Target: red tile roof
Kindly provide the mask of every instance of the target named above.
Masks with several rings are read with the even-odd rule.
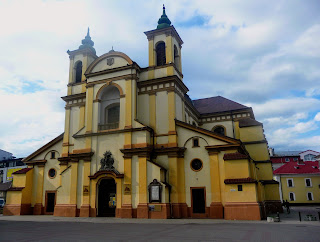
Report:
[[[192,102],[194,106],[198,111],[201,114],[205,114],[230,111],[244,109],[250,108],[248,107],[228,99],[220,96],[215,96],[217,97],[212,97],[208,98],[193,100]]]
[[[319,163],[320,162],[314,161],[306,161],[301,164],[298,164],[298,162],[289,162],[280,167],[273,172],[275,174],[319,174],[320,176]]]
[[[34,168],[24,168],[22,169],[17,171],[11,174],[24,174],[28,172],[30,170]]]
[[[258,182],[254,179],[249,177],[248,178],[244,178],[230,179],[225,179],[224,182],[226,184],[235,184],[250,183],[256,183]]]
[[[247,155],[236,152],[237,153],[228,153],[224,154],[224,155],[223,159],[226,160],[236,160],[243,159],[247,159],[248,157]]]

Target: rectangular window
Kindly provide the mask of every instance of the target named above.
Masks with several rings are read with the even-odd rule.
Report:
[[[199,147],[199,139],[197,138],[193,138],[193,147]]]
[[[51,159],[55,159],[55,152],[51,152]]]
[[[295,201],[295,195],[292,191],[291,193],[290,191],[289,196],[290,201]]]
[[[312,187],[311,179],[309,178],[305,178],[305,181],[306,187]]]
[[[295,158],[292,160],[297,161],[298,161],[298,158]]]
[[[287,179],[287,186],[289,187],[293,187],[294,186],[293,179],[289,178],[291,179]]]
[[[312,192],[308,192],[307,195],[307,199],[308,201],[312,201],[313,200],[313,196]]]
[[[242,185],[238,185],[238,191],[243,191],[243,189]]]

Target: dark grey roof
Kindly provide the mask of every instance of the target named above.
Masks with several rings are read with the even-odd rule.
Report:
[[[205,114],[222,112],[238,110],[250,108],[248,107],[228,99],[220,96],[215,96],[217,97],[212,97],[208,98],[193,100],[192,102],[195,108],[198,110],[200,114]]]
[[[4,183],[0,183],[0,191],[7,191],[11,186],[12,185],[12,181]]]

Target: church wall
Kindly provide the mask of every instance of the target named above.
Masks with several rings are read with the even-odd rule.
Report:
[[[156,162],[166,169],[168,170],[169,168],[168,159],[168,155],[158,155],[156,159]]]
[[[102,60],[97,63],[91,72],[92,73],[93,73],[109,69],[111,69],[126,66],[129,64],[124,58],[118,57],[112,57],[114,58],[114,62],[111,66],[107,64],[107,58]]]
[[[250,177],[250,173],[248,160],[240,160],[232,161],[226,160],[228,161],[224,161],[225,165],[225,179],[229,179],[244,178]]]
[[[168,96],[166,91],[161,91],[163,92],[158,92],[156,96],[156,133],[159,134],[164,134],[168,133]]]
[[[240,139],[242,142],[246,142],[257,141],[265,140],[264,133],[263,135],[262,127],[260,126],[252,126],[254,127],[250,127],[240,128]]]
[[[147,94],[141,94],[143,95],[138,95],[137,100],[137,109],[138,113],[137,117],[139,121],[146,125],[149,125],[149,95]]]
[[[184,120],[183,113],[184,113],[183,110],[183,101],[182,101],[180,96],[176,94],[175,94],[176,110],[176,119],[182,121]]]
[[[159,78],[166,77],[167,75],[167,68],[158,68],[160,69],[155,69],[154,72],[154,78]]]
[[[90,77],[87,80],[87,82],[90,83],[97,81],[103,81],[101,80],[107,81],[109,81],[107,80],[113,78],[117,79],[117,77],[122,77],[120,76],[135,74],[135,71],[131,69],[127,69],[129,70],[123,70],[115,72],[108,73]],[[101,85],[101,86],[106,83],[100,83],[98,84],[95,85]],[[117,82],[122,79],[118,79],[120,80],[113,80],[113,82]]]
[[[132,143],[135,144],[146,144],[144,143],[150,144],[150,136],[148,131],[144,130],[145,131],[133,132],[132,135]]]
[[[219,126],[219,125],[225,127],[226,132],[226,136],[234,138],[233,131],[233,122],[231,121],[222,121],[220,122],[212,122],[204,123],[201,125],[201,129],[202,128],[212,131],[214,127]]]
[[[238,186],[239,185],[235,184],[226,185],[225,193],[226,201],[229,202],[257,202],[257,195],[256,185],[255,183],[251,183],[249,184],[243,184],[243,191],[238,191]]]
[[[70,204],[70,198],[71,180],[71,170],[72,169],[68,168],[60,175],[62,176],[61,180],[62,186],[60,186],[57,190],[57,195],[56,204]]]
[[[32,208],[36,203],[37,186],[38,174],[39,171],[38,166],[34,166],[33,169],[32,187],[32,193],[31,204]]]

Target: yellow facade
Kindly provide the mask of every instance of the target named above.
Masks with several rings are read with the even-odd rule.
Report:
[[[180,218],[187,217],[239,219],[260,219],[279,208],[278,183],[272,180],[272,169],[261,124],[254,120],[252,109],[248,107],[236,111],[214,112],[204,115],[199,112],[186,96],[188,89],[183,82],[181,63],[181,48],[183,43],[174,26],[166,26],[147,32],[149,56],[149,67],[141,68],[124,53],[112,50],[98,57],[95,52],[89,32],[78,49],[68,52],[70,60],[68,95],[62,98],[66,102],[65,121],[65,132],[29,156],[25,160],[31,170],[25,175],[14,175],[14,187],[20,187],[21,191],[9,191],[5,214],[17,214],[13,208],[28,203],[32,214],[53,214],[57,216],[112,216],[124,218]],[[213,132],[216,127],[223,127],[225,133],[219,134]],[[82,69],[76,67],[82,62]],[[266,209],[272,207],[272,212]]]
[[[320,191],[319,187],[320,181],[320,175],[302,174],[304,175],[281,175],[282,198],[284,200],[286,200],[293,204],[309,204],[320,203]],[[306,179],[310,179],[311,183],[311,186],[307,186],[306,183]],[[293,185],[291,188],[288,184],[289,179],[293,181]],[[308,193],[311,193],[311,197],[312,199],[311,201],[308,197]],[[290,193],[293,193],[293,201],[290,197]]]

